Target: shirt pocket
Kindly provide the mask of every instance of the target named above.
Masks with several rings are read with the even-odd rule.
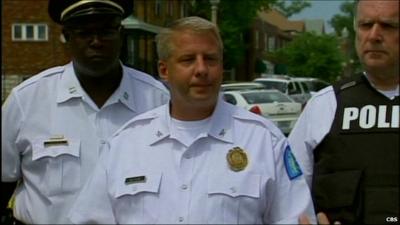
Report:
[[[142,223],[140,224],[149,223],[155,223],[158,217],[156,208],[159,204],[159,195],[162,173],[158,172],[150,172],[148,171],[140,172],[134,171],[136,172],[125,172],[116,182],[114,198],[115,202],[115,209],[114,211],[116,215],[117,223],[123,224]]]
[[[253,224],[260,220],[261,216],[257,213],[260,211],[260,195],[261,189],[260,185],[261,179],[261,175],[257,174],[243,173],[238,173],[236,174],[224,174],[218,175],[214,174],[209,177],[207,190],[208,194],[207,210],[208,220],[209,223],[225,223],[234,224],[238,223]]]
[[[40,190],[51,200],[51,197],[57,196],[61,194],[65,194],[72,193],[79,189],[81,185],[80,156],[80,139],[67,139],[66,143],[58,144],[44,144],[49,140],[41,139],[37,139],[33,141],[32,156],[32,160],[34,164],[36,163],[39,170],[44,174],[41,174]]]

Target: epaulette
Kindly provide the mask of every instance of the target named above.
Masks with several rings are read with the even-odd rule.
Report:
[[[351,81],[349,82],[348,82],[340,86],[340,90],[343,90],[351,87],[356,85],[358,83],[355,81]]]
[[[360,75],[354,77],[348,78],[338,82],[332,86],[336,94],[340,93],[340,92],[352,87],[356,86],[356,85],[361,83],[365,81],[363,81],[364,75],[360,74]]]

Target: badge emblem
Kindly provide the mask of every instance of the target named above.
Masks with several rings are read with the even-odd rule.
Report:
[[[231,170],[232,170],[236,172],[243,170],[248,164],[248,160],[246,152],[242,149],[238,147],[236,147],[228,151],[227,158],[227,160]]]
[[[285,150],[284,155],[284,162],[286,170],[290,180],[292,180],[297,177],[301,176],[303,174],[301,170],[299,165],[296,160],[295,157],[291,151],[291,149],[289,145],[288,145]]]

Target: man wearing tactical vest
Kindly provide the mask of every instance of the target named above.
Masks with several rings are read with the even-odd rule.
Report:
[[[322,90],[309,101],[288,139],[296,157],[302,167],[303,171],[312,190],[313,198],[317,212],[325,212],[330,221],[338,221],[344,224],[355,224],[362,223],[371,224],[394,223],[399,222],[399,101],[399,0],[358,0],[355,5],[355,13],[354,26],[356,33],[356,49],[364,70],[362,74],[357,75]]]

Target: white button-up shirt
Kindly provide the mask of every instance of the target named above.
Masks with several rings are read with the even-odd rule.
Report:
[[[83,189],[70,214],[71,221],[77,224],[87,223],[130,224],[186,224],[190,223],[207,224],[252,224],[273,223],[296,224],[301,213],[308,214],[315,223],[314,211],[309,190],[303,176],[289,178],[287,165],[284,160],[288,147],[285,137],[273,123],[259,116],[220,100],[209,122],[209,127],[192,142],[176,139],[178,136],[172,128],[168,104],[138,116],[125,125],[109,142],[109,150],[102,158],[91,179]],[[242,171],[232,171],[227,160],[227,153],[235,147],[241,148],[247,156],[249,162]],[[184,143],[191,143],[187,147]]]
[[[100,109],[83,90],[74,72],[72,63],[60,67],[56,67],[45,71],[22,83],[14,89],[2,107],[2,182],[24,181],[17,188],[15,195],[15,201],[14,216],[25,223],[43,224],[68,223],[67,214],[80,189],[92,172],[96,164],[108,138],[127,121],[138,114],[156,107],[167,102],[169,98],[168,92],[162,84],[148,75],[130,68],[123,66],[123,76],[120,86]]]

